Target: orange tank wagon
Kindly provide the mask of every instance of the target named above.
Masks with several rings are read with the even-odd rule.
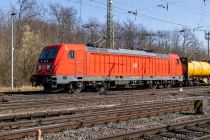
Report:
[[[93,87],[101,92],[102,92],[109,88],[122,86],[127,87],[148,87],[155,88],[159,86],[169,86],[173,85],[178,84],[183,81],[182,70],[182,64],[178,55],[174,54],[162,54],[145,51],[138,50],[116,49],[111,49],[91,47],[87,46],[83,44],[60,44],[56,45],[50,45],[44,48],[39,58],[37,68],[36,74],[32,76],[31,82],[35,86],[42,85],[45,89],[56,88],[62,88],[70,92],[80,92],[84,88],[89,87]]]

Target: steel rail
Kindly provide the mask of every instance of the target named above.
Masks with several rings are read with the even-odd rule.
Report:
[[[210,116],[209,118],[202,119],[190,121],[180,123],[170,124],[172,125],[167,125],[159,127],[152,128],[141,130],[139,130],[131,132],[124,133],[108,136],[95,138],[94,140],[118,140],[129,139],[142,138],[142,139],[146,138],[150,135],[155,135],[155,137],[159,136],[159,135],[163,134],[162,136],[168,137],[162,133],[167,132],[171,130],[176,130],[188,128],[193,126],[205,124],[207,123],[209,125],[210,120]],[[202,140],[209,139],[210,137],[210,135],[206,135],[198,138],[195,138],[195,140]],[[204,131],[210,133],[210,130],[206,131]],[[169,138],[171,136],[169,135],[168,135]],[[151,136],[150,139],[153,139]],[[187,137],[186,138],[187,140]]]
[[[4,99],[8,101],[1,104],[0,103],[0,107],[3,106],[9,105],[10,103],[13,104],[29,103],[33,104],[32,103],[40,101],[41,102],[48,102],[53,101],[53,102],[57,100],[58,101],[65,101],[77,102],[79,100],[80,102],[84,101],[82,102],[101,100],[107,99],[130,98],[134,98],[134,96],[140,97],[141,98],[148,97],[148,95],[158,96],[163,95],[167,96],[171,94],[173,95],[175,94],[179,94],[183,95],[186,94],[190,94],[186,91],[181,92],[179,91],[171,91],[163,92],[161,91],[160,93],[156,91],[156,92],[149,93],[148,91],[145,93],[140,93],[142,94],[137,93],[133,92],[135,93],[122,94],[119,98],[119,95],[113,95],[107,96],[91,97],[87,96],[83,97],[73,97],[69,96],[65,97],[61,96],[61,94],[55,96],[59,96],[57,97],[44,97],[44,99],[34,99],[36,97],[32,96],[30,97],[33,99],[27,99],[29,98],[23,97],[21,98],[26,98],[22,100],[18,98],[18,100],[12,99],[13,100],[8,100],[6,96]],[[208,91],[204,90],[205,91],[200,90],[202,91],[196,91],[198,92],[197,94],[207,93],[208,95]]]
[[[2,102],[1,106],[4,106],[4,104],[8,104],[13,103],[13,104],[17,103],[33,103],[39,101],[45,101],[54,100],[52,101],[59,100],[67,100],[73,102],[77,102],[77,100],[80,100],[80,102],[85,102],[94,100],[94,101],[103,99],[115,99],[119,98],[119,95],[117,94],[113,94],[109,96],[102,96],[90,98],[90,97],[85,95],[85,97],[74,97],[74,99],[73,100],[71,95],[66,97],[61,96],[61,94],[55,95],[56,96],[51,95],[46,97],[46,95],[45,94],[41,94],[44,96],[40,96],[40,95],[36,98],[42,98],[40,99],[33,99],[36,97],[32,96],[26,97],[27,96],[22,97],[16,96],[18,97],[11,96],[13,97],[7,96],[2,97]],[[123,94],[120,94],[121,98],[131,98],[135,96],[137,96],[141,98],[148,97],[148,93],[150,95],[156,96],[163,95],[167,96],[169,94],[173,94],[171,95],[178,94],[182,95],[187,94],[189,94],[188,91],[181,92],[177,90],[173,91],[173,90],[162,92],[166,89],[163,90],[159,89],[150,93],[149,90],[145,90],[139,94],[140,90],[128,90],[133,92],[131,93],[126,93],[129,91],[117,91],[117,93],[127,92]],[[201,88],[202,89],[198,91],[196,91],[200,93],[198,94],[207,93],[208,95],[208,91],[205,89]],[[77,95],[79,96],[78,93]],[[190,88],[189,86],[188,88]]]
[[[152,89],[129,89],[125,88],[121,89],[112,89],[108,91],[113,93],[111,94],[127,94],[128,91],[137,92],[155,92],[159,91],[157,92],[168,91],[179,91],[180,87],[175,87],[171,88],[167,88],[155,89],[156,90]],[[5,95],[13,97],[13,95],[42,95],[46,96],[57,95],[64,94],[61,92],[51,94],[50,92],[36,91],[24,91],[22,92],[0,92],[0,95]],[[209,86],[195,86],[193,87],[183,87],[184,90],[207,90],[205,89],[209,90]],[[88,92],[88,94],[91,93],[90,94],[92,93],[97,94],[97,92],[92,92]],[[86,94],[87,93],[83,92],[84,93]],[[73,95],[75,95],[74,93]]]
[[[130,108],[126,108],[107,110],[103,110],[101,111],[84,113],[80,114],[70,115],[66,118],[64,117],[65,121],[63,122],[62,123],[61,118],[57,118],[57,119],[59,123],[56,123],[56,120],[51,119],[53,120],[46,119],[46,123],[43,119],[43,122],[37,124],[42,125],[38,127],[34,127],[35,126],[37,125],[32,125],[33,127],[31,128],[24,128],[25,127],[20,125],[20,129],[22,126],[23,128],[22,129],[11,130],[3,132],[0,133],[0,139],[8,139],[21,138],[25,136],[33,136],[35,130],[37,129],[41,129],[43,133],[57,132],[67,128],[70,129],[75,129],[84,126],[88,127],[97,124],[101,124],[110,122],[114,122],[126,120],[140,118],[138,117],[143,117],[160,114],[164,114],[166,113],[180,111],[192,109],[193,107],[192,103],[187,102],[189,103],[184,102],[183,104],[179,103],[175,104],[175,103],[159,105],[159,107],[156,103],[152,108],[151,105],[147,107],[149,109],[144,108],[140,108],[137,106],[132,109],[130,106]],[[36,124],[35,120],[33,124]],[[51,124],[53,123],[51,122],[55,123],[57,124]],[[51,121],[50,123],[49,125],[49,121]],[[30,125],[27,126],[31,127]]]
[[[144,108],[153,107],[157,105],[168,105],[175,103],[175,104],[182,103],[182,104],[185,103],[193,102],[193,100],[191,99],[186,100],[182,99],[183,100],[173,100],[169,101],[161,102],[145,103],[129,105],[122,104],[119,106],[120,105],[113,106],[111,107],[112,109],[115,108],[119,109],[122,108],[124,109],[126,107],[137,107]],[[91,112],[105,110],[107,110],[111,108],[109,107],[105,107],[101,106],[103,107],[87,108],[75,108],[68,110],[50,111],[44,112],[45,116],[47,115],[50,116],[58,114],[67,114],[71,113],[72,114],[84,112],[87,112],[91,110]],[[22,119],[20,118],[25,118],[27,119],[32,117],[33,114],[33,117],[40,117],[38,116],[43,115],[43,112],[35,112],[37,113],[28,114],[24,114],[26,113],[16,115],[16,114],[0,116],[0,122],[6,120],[10,119],[15,120]]]
[[[108,96],[95,97],[83,98],[76,98],[68,97],[60,99],[49,99],[34,100],[20,101],[22,100],[15,102],[8,102],[0,104],[0,111],[6,110],[17,109],[32,107],[39,107],[57,105],[74,105],[80,103],[78,104],[87,103],[92,103],[93,101],[96,102],[107,101],[114,100],[112,101],[125,99],[127,100],[141,98],[145,98],[149,95],[140,95],[136,94],[138,95],[124,95],[118,96],[120,95]],[[150,98],[153,98],[157,96],[161,96],[158,94],[155,95],[151,94],[154,95]],[[168,96],[166,93],[165,96]]]

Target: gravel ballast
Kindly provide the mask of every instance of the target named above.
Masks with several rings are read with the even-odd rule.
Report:
[[[168,125],[173,123],[177,123],[185,121],[194,120],[202,118],[205,118],[210,115],[195,115],[193,110],[191,111],[175,113],[171,113],[163,115],[158,116],[154,116],[146,118],[141,118],[133,120],[118,122],[120,123],[112,123],[101,125],[97,125],[93,127],[86,128],[86,127],[78,129],[72,130],[68,130],[60,132],[53,134],[48,134],[44,136],[44,139],[47,140],[78,140],[91,139],[104,136],[108,136],[110,135],[139,130],[161,126]]]

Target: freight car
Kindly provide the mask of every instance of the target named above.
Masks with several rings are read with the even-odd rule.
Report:
[[[183,69],[183,77],[184,75],[183,81],[183,85],[186,86],[192,86],[196,85],[197,86],[201,84],[210,84],[210,66],[209,62],[205,61],[188,61],[188,59],[186,58],[182,58],[181,61],[182,61]]]
[[[102,93],[106,91],[109,88],[117,87],[121,86],[130,87],[144,87],[157,88],[161,86],[165,87],[169,87],[175,85],[180,85],[183,81],[183,67],[180,59],[178,55],[174,54],[163,54],[155,53],[144,51],[137,50],[117,49],[111,49],[91,47],[81,44],[60,44],[56,45],[50,45],[44,48],[38,60],[36,75],[33,75],[31,79],[33,86],[43,85],[44,89],[62,88],[69,92],[80,92],[83,88],[88,87],[93,87]]]

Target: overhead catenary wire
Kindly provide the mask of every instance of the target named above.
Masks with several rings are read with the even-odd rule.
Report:
[[[172,2],[167,0],[163,0],[165,1],[163,2],[169,3],[168,4],[171,8],[172,6],[180,9],[184,11],[184,12],[193,13],[192,19],[193,17],[194,19],[196,14],[197,15],[200,17],[201,13],[196,11],[191,11],[193,10],[188,11],[185,7],[183,7],[176,4],[182,4],[182,3],[187,1],[188,0],[182,1],[184,0],[179,0]],[[154,4],[156,5],[147,8],[143,8],[143,10],[141,7],[141,10],[146,11],[150,9],[157,8],[157,4]],[[206,11],[206,12],[201,15],[204,17],[209,17],[210,15],[205,13],[210,13]],[[159,1],[162,2],[164,1],[162,0]],[[155,0],[154,0],[155,2],[157,1]],[[176,17],[178,17],[177,15]],[[171,13],[170,14],[171,16]]]
[[[205,12],[205,5],[206,4],[202,3],[201,8],[201,10],[200,14],[201,12],[199,20],[197,27],[199,27],[203,17],[203,13]]]
[[[148,10],[154,8],[158,7],[157,6],[157,4],[154,5],[146,8],[141,8],[141,10]],[[171,2],[165,1],[170,4],[174,4],[180,2],[185,2],[183,0],[179,0],[175,2]],[[157,2],[156,0],[154,1]]]
[[[144,14],[140,12],[139,11],[146,10],[142,8],[138,8],[137,11],[138,9],[138,14],[137,17],[138,17],[142,18],[140,17],[146,18],[152,20],[161,22],[175,25],[180,26],[186,28],[192,29],[195,28],[188,25],[184,24],[183,24],[176,22],[165,19],[160,18],[152,16],[145,14]],[[94,0],[90,0],[90,1],[95,3],[98,4],[97,6],[89,4],[88,2],[88,4],[84,2],[83,5],[83,6],[87,6],[95,8],[102,10],[104,10],[105,12],[106,8],[107,7],[102,7],[98,5],[108,6],[107,5],[107,4],[100,1]],[[127,14],[129,15],[128,11],[130,10],[128,9],[122,8],[118,6],[115,5],[113,6],[115,10],[116,10],[122,14]],[[175,4],[181,1],[182,0],[179,0],[175,2],[167,2],[170,4]],[[72,2],[71,0],[68,1]],[[182,9],[181,7],[178,8]],[[203,15],[206,16],[208,15]],[[156,6],[157,8],[157,5]]]
[[[209,12],[205,12],[205,15],[203,11],[203,15],[202,12],[193,11],[191,10],[191,11],[188,11],[185,7],[180,6],[176,5],[176,3],[167,2],[169,3],[169,5],[174,6],[174,7],[178,8],[184,11],[185,12],[193,13],[193,16],[196,15],[200,16],[202,14],[202,16],[204,16],[207,17],[210,16],[209,14],[206,14],[206,13],[209,13]],[[185,1],[182,1],[182,2],[185,2]],[[205,11],[206,11],[206,10]]]
[[[192,28],[190,26],[179,23],[174,22],[163,19],[158,18],[144,14],[140,13],[138,13],[137,17],[141,17],[140,16],[154,20],[167,23],[176,25],[188,28]],[[122,8],[117,6],[113,6],[114,8],[124,12],[128,12],[130,10]],[[99,4],[106,5],[105,3],[99,2],[95,0],[91,0],[91,1]]]

